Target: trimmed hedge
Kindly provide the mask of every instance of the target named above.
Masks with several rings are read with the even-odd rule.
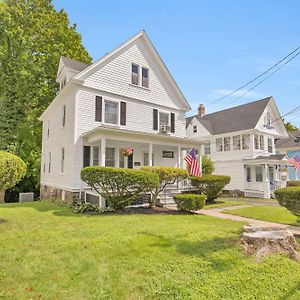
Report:
[[[300,217],[300,187],[286,187],[288,188],[279,189],[275,191],[275,196],[278,201],[280,205],[286,208],[295,215],[299,217]]]
[[[185,179],[188,178],[188,172],[187,170],[173,167],[151,166],[147,166],[149,167],[143,167],[142,170],[148,172],[154,173],[158,175],[160,184],[156,188],[152,190],[152,194],[151,205],[153,208],[156,204],[158,195],[165,189],[167,185],[173,184],[180,181]]]
[[[229,184],[230,180],[230,176],[218,175],[203,175],[200,177],[191,177],[191,182],[194,187],[197,188],[199,193],[201,194],[205,194],[207,197],[207,202],[213,202],[213,200],[217,198],[226,185]]]
[[[299,186],[300,188],[300,180],[289,180],[291,181],[287,181],[287,187],[294,187]]]
[[[17,156],[13,154],[4,151],[0,151],[0,202],[4,202],[4,194],[5,190],[14,186],[25,176],[27,167],[23,160]]]
[[[177,209],[181,211],[185,211],[189,212],[199,210],[203,208],[205,204],[206,200],[206,196],[205,195],[193,194],[178,194],[173,197],[175,202],[177,205]]]
[[[101,195],[106,201],[109,208],[114,209],[122,209],[126,206],[129,205],[142,193],[150,192],[159,186],[159,179],[157,174],[139,170],[108,167],[94,166],[86,167],[81,170],[81,179],[84,181]]]

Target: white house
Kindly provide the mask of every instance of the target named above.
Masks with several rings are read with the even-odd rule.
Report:
[[[215,174],[231,175],[231,183],[225,188],[232,193],[241,193],[246,196],[270,198],[274,190],[279,187],[284,186],[287,179],[287,168],[288,162],[285,155],[276,154],[275,141],[280,138],[286,138],[288,135],[281,117],[273,97],[268,98],[209,114],[205,114],[205,109],[203,105],[199,105],[198,114],[187,118],[187,134],[188,138],[205,143],[205,153],[209,155],[215,163]]]
[[[43,123],[41,178],[41,199],[52,195],[70,201],[88,187],[80,180],[80,172],[83,166],[96,165],[129,168],[138,168],[149,165],[173,166],[181,167],[183,163],[183,151],[191,147],[200,149],[201,141],[188,139],[186,135],[186,112],[190,110],[189,105],[176,83],[146,34],[142,31],[89,66],[65,57],[60,58],[56,82],[60,85],[60,91],[40,118]],[[128,157],[124,156],[124,151],[129,148],[134,150]]]

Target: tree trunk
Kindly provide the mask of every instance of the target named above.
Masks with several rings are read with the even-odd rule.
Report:
[[[4,203],[5,194],[5,190],[0,190],[0,203]]]

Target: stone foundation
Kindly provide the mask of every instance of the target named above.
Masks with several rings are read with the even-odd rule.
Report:
[[[245,195],[245,193],[243,191],[239,190],[223,190],[222,192],[222,196],[226,196],[238,198],[240,197],[244,197]]]
[[[79,192],[72,192],[62,189],[50,186],[42,185],[41,184],[40,193],[40,198],[41,200],[46,199],[60,199],[68,203],[68,204],[72,204],[74,202],[79,199]]]

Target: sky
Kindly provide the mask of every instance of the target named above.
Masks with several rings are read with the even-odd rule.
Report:
[[[248,90],[245,89],[234,95],[210,105],[210,103],[241,86],[267,69],[300,45],[300,24],[299,19],[300,1],[285,0],[234,0],[187,1],[167,0],[136,1],[54,0],[53,2],[57,10],[64,9],[67,13],[71,23],[77,23],[77,30],[82,36],[82,41],[92,58],[96,60],[141,30],[145,30],[193,109],[189,114],[196,113],[198,105],[202,103],[206,105],[206,112],[208,113],[256,100],[269,96],[273,96],[282,115],[288,112],[300,104],[300,55],[259,86],[240,99],[236,98]],[[300,110],[284,118],[300,127]]]

